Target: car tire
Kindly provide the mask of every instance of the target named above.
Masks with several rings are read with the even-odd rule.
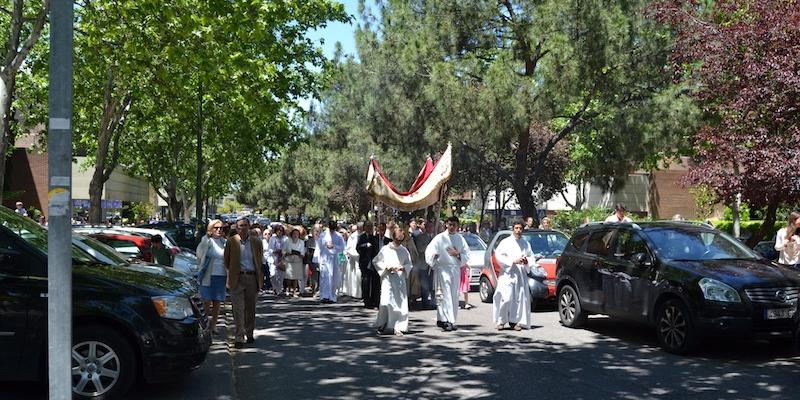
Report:
[[[684,302],[678,299],[670,299],[660,306],[656,315],[656,326],[658,339],[661,346],[665,351],[676,354],[687,354],[693,351],[697,345],[697,336],[692,318]]]
[[[123,398],[133,383],[137,374],[135,354],[128,341],[114,330],[100,326],[93,325],[76,329],[73,340],[72,355],[72,386],[74,398],[97,400]]]
[[[584,325],[589,315],[582,308],[579,297],[576,290],[570,285],[563,285],[558,292],[558,309],[560,321],[563,326],[571,328],[578,328]]]
[[[481,301],[485,303],[490,303],[493,301],[494,289],[491,284],[488,278],[485,275],[480,277],[479,284],[479,293]]]

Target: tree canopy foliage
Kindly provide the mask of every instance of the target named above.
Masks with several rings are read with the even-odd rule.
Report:
[[[664,72],[671,41],[670,33],[643,14],[648,1],[607,2],[603,1],[389,0],[376,2],[375,9],[364,8],[356,35],[357,57],[339,60],[314,123],[315,134],[301,151],[316,149],[335,150],[321,159],[306,158],[320,175],[310,180],[329,189],[317,193],[328,198],[329,210],[342,211],[333,201],[335,196],[358,199],[349,203],[363,206],[364,174],[370,154],[378,155],[390,177],[402,187],[412,180],[427,155],[436,155],[451,141],[454,146],[454,189],[486,191],[495,186],[512,187],[525,213],[534,216],[537,201],[547,199],[563,190],[568,179],[597,181],[611,187],[634,168],[682,148],[687,138],[687,121],[698,115],[688,100]],[[264,202],[281,202],[266,189]]]
[[[652,9],[657,19],[671,25],[678,35],[673,54],[674,71],[677,79],[692,83],[694,97],[702,104],[707,115],[706,122],[696,134],[695,141],[697,166],[687,175],[687,182],[712,188],[720,199],[730,202],[738,193],[754,208],[766,207],[764,229],[750,239],[756,242],[774,223],[777,209],[782,205],[797,203],[800,199],[800,181],[796,178],[800,167],[800,37],[800,0],[753,0],[749,1],[719,0],[712,3],[683,0],[662,1]]]

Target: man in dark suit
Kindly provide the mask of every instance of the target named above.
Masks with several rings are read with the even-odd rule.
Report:
[[[380,246],[380,238],[374,233],[373,224],[370,220],[364,223],[364,233],[359,236],[356,246],[356,250],[359,255],[359,267],[362,277],[361,284],[363,301],[366,308],[378,308],[380,299],[380,277],[371,265],[371,261],[378,253]]]

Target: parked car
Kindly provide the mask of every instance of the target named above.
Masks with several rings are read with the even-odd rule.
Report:
[[[197,304],[192,301],[198,294],[188,286],[172,278],[101,263],[76,246],[72,247],[73,279],[73,323],[72,372],[74,397],[83,399],[122,398],[138,377],[148,381],[170,380],[198,366],[204,361],[211,342],[206,319]],[[45,379],[47,342],[47,283],[47,231],[31,220],[4,208],[0,208],[0,321],[0,379],[14,381]]]
[[[106,265],[131,269],[132,270],[166,276],[198,289],[199,284],[194,276],[185,274],[173,268],[143,261],[131,262],[121,253],[109,246],[90,236],[86,236],[78,233],[73,233],[72,243],[97,261]]]
[[[597,313],[644,322],[655,326],[659,343],[666,351],[681,354],[691,352],[702,339],[708,337],[756,337],[773,338],[790,337],[793,330],[792,318],[796,311],[800,288],[800,272],[768,262],[735,239],[709,226],[680,222],[653,222],[636,224],[592,223],[578,228],[560,258],[557,269],[558,307],[561,322],[564,326],[576,328],[585,324],[589,314]]]
[[[487,245],[480,236],[470,233],[464,233],[463,236],[469,248],[468,257],[468,265],[470,269],[470,286],[471,290],[477,289],[479,286],[479,281],[484,264],[485,252]]]
[[[525,229],[522,234],[524,239],[530,243],[532,251],[537,259],[538,265],[544,268],[547,273],[545,283],[548,287],[548,293],[544,299],[550,301],[555,299],[556,258],[561,255],[568,241],[567,236],[557,230]],[[512,230],[501,230],[496,233],[490,243],[484,259],[484,265],[479,280],[479,292],[482,301],[487,303],[492,302],[498,276],[500,272],[500,266],[497,262],[494,252],[501,241],[512,234]]]
[[[761,241],[752,249],[766,259],[772,261],[777,261],[779,256],[779,252],[775,248],[775,241],[774,239],[770,241]]]
[[[137,259],[149,262],[153,262],[152,247],[151,240],[143,236],[118,233],[107,233],[100,232],[87,235],[113,248],[130,260]]]
[[[137,228],[154,229],[163,231],[165,235],[169,237],[171,241],[179,247],[194,251],[197,246],[196,229],[195,225],[183,223],[184,222],[157,222],[157,223],[141,225]]]
[[[111,228],[99,227],[77,227],[72,230],[78,233],[88,234],[103,233],[138,235],[148,239],[157,234],[162,236],[164,245],[174,256],[174,261],[172,267],[186,274],[196,274],[199,270],[198,260],[193,252],[189,251],[182,251],[163,231],[155,229],[124,227],[115,227]]]

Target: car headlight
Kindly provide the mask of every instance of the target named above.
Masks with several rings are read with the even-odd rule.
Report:
[[[182,320],[183,319],[194,314],[189,298],[173,296],[157,296],[152,298],[152,301],[160,317],[168,319]]]
[[[726,284],[716,280],[708,278],[702,278],[699,282],[700,287],[706,300],[710,300],[724,302],[733,302],[740,303],[741,299],[737,291],[730,286]]]

